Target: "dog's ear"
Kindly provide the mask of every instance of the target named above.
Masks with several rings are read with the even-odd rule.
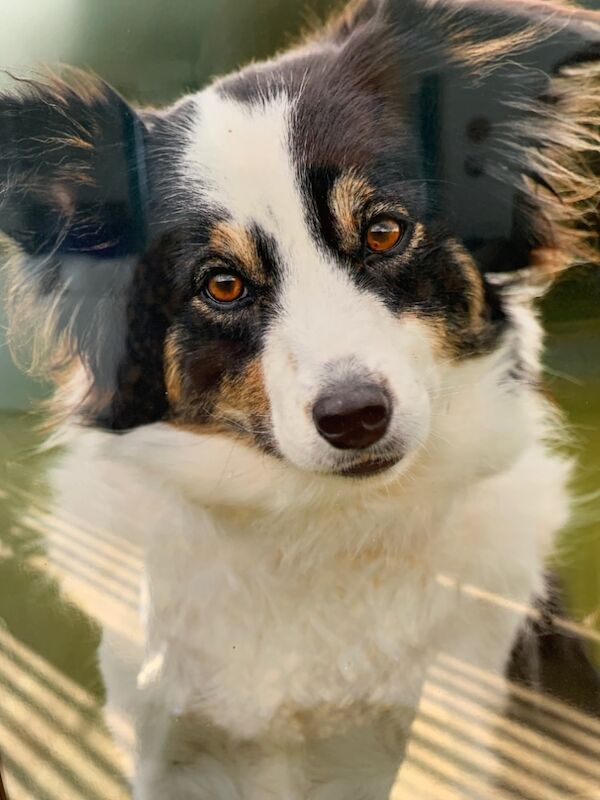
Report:
[[[538,0],[363,0],[350,5],[339,19],[334,20],[326,35],[364,69],[375,71],[378,79],[401,86],[420,146],[422,168],[432,209],[443,214],[454,232],[470,249],[483,273],[515,273],[540,276],[560,270],[570,261],[589,257],[590,228],[597,226],[597,174],[600,122],[600,14]],[[392,88],[385,96],[398,96],[398,89]],[[382,62],[394,65],[386,71]]]
[[[141,260],[146,249],[148,197],[146,174],[146,147],[149,125],[111,88],[99,80],[71,72],[66,79],[20,80],[13,91],[0,95],[0,230],[12,239],[8,262],[9,286],[10,340],[17,346],[27,345],[27,364],[38,373],[51,376],[64,386],[77,383],[77,400],[91,415],[104,415],[110,427],[126,427],[137,422],[144,409],[150,419],[159,414],[165,387],[152,391],[141,383],[150,371],[143,366],[139,349],[132,354],[132,325],[144,331],[135,341],[151,343],[157,326],[164,327],[159,304],[134,302],[137,296],[152,297],[149,272]],[[123,398],[124,386],[139,397],[136,414]]]
[[[144,125],[138,114],[109,86],[98,79],[72,71],[64,80],[54,76],[46,80],[23,79],[18,81],[15,91],[0,96],[1,195],[0,218],[3,231],[16,240],[27,253],[34,256],[76,253],[108,258],[125,256],[143,250],[144,224]]]

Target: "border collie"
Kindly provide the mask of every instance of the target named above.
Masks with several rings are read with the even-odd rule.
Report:
[[[567,520],[569,463],[551,447],[561,423],[540,388],[541,333],[532,302],[558,271],[586,255],[585,225],[596,188],[587,153],[597,151],[599,27],[592,14],[541,2],[490,0],[361,0],[288,52],[216,81],[164,110],[135,110],[102,81],[76,73],[46,80],[27,79],[0,97],[1,228],[19,245],[9,262],[13,344],[29,344],[33,368],[54,378],[62,455],[53,476],[56,504],[85,524],[116,533],[142,549],[145,564],[135,631],[106,625],[100,655],[110,707],[130,714],[136,728],[135,800],[379,800],[419,796],[413,780],[419,765],[411,735],[427,675],[446,659],[501,677],[530,602],[543,592],[543,566],[555,533]],[[497,770],[491,728],[480,737],[485,754],[478,797],[491,798]],[[438,775],[434,798],[453,782]]]

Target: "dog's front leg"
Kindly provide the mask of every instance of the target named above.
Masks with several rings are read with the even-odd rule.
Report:
[[[167,758],[162,754],[157,754],[156,757],[142,756],[138,761],[133,789],[133,800],[217,800],[241,800],[245,797],[240,790],[234,775],[222,763],[207,755],[200,756],[193,763],[178,763]]]
[[[213,752],[219,750],[219,743],[210,741],[210,725],[207,730],[200,726],[195,731],[187,719],[173,714],[157,702],[150,701],[145,704],[137,718],[137,753],[133,786],[133,800],[238,800],[244,796],[240,793],[235,764],[227,764],[221,753]]]
[[[245,758],[237,759],[234,755],[228,763],[207,754],[198,755],[192,762],[180,763],[167,759],[163,754],[153,758],[148,756],[140,758],[136,772],[133,795],[135,800],[307,800],[303,780],[296,769],[298,765],[285,754],[272,755],[251,763]]]
[[[222,730],[195,716],[167,714],[155,705],[149,705],[138,725],[138,757],[134,783],[134,800],[306,800],[307,794],[301,751],[294,746],[262,741],[238,741]]]

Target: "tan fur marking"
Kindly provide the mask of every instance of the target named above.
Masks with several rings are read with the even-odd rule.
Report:
[[[230,258],[244,269],[250,277],[258,281],[264,280],[264,275],[253,237],[243,227],[230,224],[226,222],[219,222],[213,228],[209,242],[211,249],[218,253]]]
[[[425,229],[422,223],[418,222],[414,224],[412,236],[409,244],[407,249],[403,255],[407,252],[410,252],[420,245],[424,241],[425,237]]]
[[[568,264],[569,255],[557,249],[547,248],[538,248],[532,251],[530,258],[530,266],[536,273],[540,281],[546,280],[550,281],[562,272]]]
[[[169,424],[180,429],[195,433],[226,435],[247,439],[250,444],[254,443],[253,427],[257,416],[263,418],[267,418],[270,407],[264,384],[264,378],[260,357],[251,362],[243,372],[233,377],[225,377],[220,386],[213,410],[209,419],[198,421],[191,419],[184,413],[169,420]],[[169,360],[173,354],[165,351],[166,373],[174,383],[168,390],[171,399],[171,391],[180,391],[179,375],[176,368],[170,372],[169,364],[177,362]]]
[[[445,361],[453,359],[456,355],[456,348],[453,343],[446,322],[442,316],[425,315],[414,310],[407,311],[403,312],[403,319],[409,319],[419,324],[427,338],[431,342],[434,353],[441,360]]]
[[[270,406],[265,387],[261,361],[259,357],[252,361],[240,376],[226,377],[222,383],[216,405],[218,411],[222,410],[228,416],[233,412],[243,415],[267,415]]]
[[[171,334],[166,340],[164,350],[164,371],[167,394],[171,406],[176,406],[181,402],[182,394],[182,383],[179,365],[177,342]]]
[[[345,250],[351,250],[357,247],[360,243],[359,237],[360,233],[358,221],[358,215],[360,210],[373,195],[373,189],[365,179],[360,177],[352,170],[337,179],[330,193],[330,204],[335,220],[336,230],[340,238],[341,247]]]
[[[485,300],[482,279],[478,270],[472,258],[462,246],[457,242],[451,242],[448,247],[449,251],[461,268],[469,283],[469,298],[471,302],[471,321],[475,329],[479,329],[483,323],[482,315],[484,310]]]
[[[454,57],[460,62],[468,64],[470,68],[484,70],[497,59],[509,53],[518,53],[537,41],[547,38],[553,33],[551,24],[538,23],[538,24],[525,23],[522,29],[510,34],[495,37],[485,41],[480,40],[481,34],[478,28],[469,29],[457,28],[450,14],[448,20],[448,40],[452,48]]]
[[[413,254],[414,250],[425,240],[425,229],[422,223],[417,222],[412,225],[412,229],[410,233],[410,238],[403,248],[401,252],[397,257],[403,262],[407,262]]]

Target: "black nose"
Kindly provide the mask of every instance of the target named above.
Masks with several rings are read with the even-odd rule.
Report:
[[[319,397],[313,408],[313,419],[318,432],[333,446],[339,449],[364,449],[380,440],[386,432],[391,414],[391,404],[387,392],[376,384],[366,383],[355,385],[344,385]]]

